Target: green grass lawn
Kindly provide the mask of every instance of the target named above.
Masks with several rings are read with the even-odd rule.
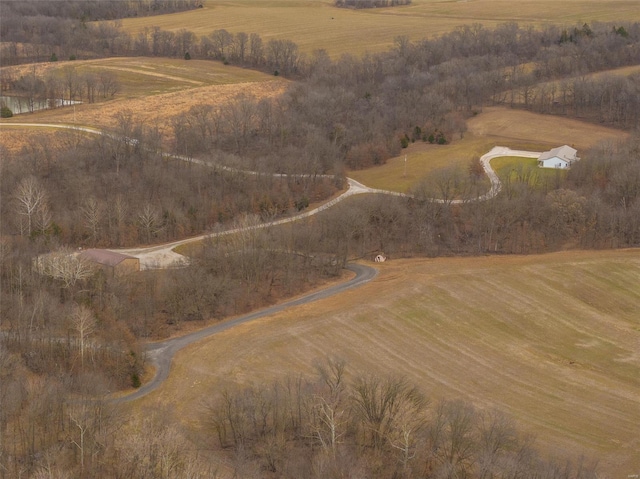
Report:
[[[535,188],[544,188],[552,184],[562,181],[567,174],[567,170],[544,168],[538,167],[537,159],[533,158],[511,157],[500,157],[492,160],[491,165],[503,182],[520,183],[524,182]]]
[[[408,192],[435,171],[446,168],[459,168],[465,172],[474,157],[478,158],[495,146],[495,140],[467,134],[463,139],[448,145],[434,145],[422,142],[413,143],[399,155],[388,160],[384,165],[363,170],[354,170],[347,173],[352,178],[370,187],[401,192]],[[487,190],[489,185],[487,180]],[[407,159],[405,164],[405,155]]]

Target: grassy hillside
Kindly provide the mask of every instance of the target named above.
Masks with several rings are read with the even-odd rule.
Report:
[[[396,36],[403,35],[416,39],[443,34],[463,24],[481,23],[488,27],[507,22],[532,25],[554,24],[568,26],[591,21],[640,21],[640,11],[635,0],[576,0],[560,2],[553,0],[546,0],[534,2],[497,0],[450,1],[414,0],[410,6],[360,10],[337,9],[330,0],[284,0],[277,2],[266,2],[259,0],[221,1],[205,0],[203,9],[169,15],[124,19],[123,24],[125,31],[138,32],[151,25],[175,31],[185,27],[199,35],[208,34],[217,29],[225,29],[231,32],[259,33],[264,39],[289,39],[295,41],[303,51],[309,52],[322,48],[335,57],[343,53],[361,53],[365,51],[380,51],[388,49]]]
[[[5,122],[72,123],[105,128],[114,128],[116,114],[125,110],[132,111],[136,120],[144,122],[148,126],[157,126],[169,138],[172,118],[198,104],[223,104],[241,94],[265,97],[280,95],[288,82],[260,72],[227,65],[214,61],[140,57],[130,58],[117,57],[95,60],[39,64],[8,67],[8,71],[16,78],[28,74],[35,68],[36,74],[42,77],[49,75],[63,77],[65,68],[74,67],[79,75],[106,70],[114,73],[120,86],[119,91],[113,99],[63,108],[39,111],[32,114],[17,115]],[[15,130],[5,129],[2,133],[2,143],[7,149],[17,150],[29,143],[31,134]]]
[[[608,252],[565,252],[534,256],[394,260],[381,265],[378,278],[357,290],[230,330],[200,343],[177,355],[169,381],[158,391],[134,406],[146,408],[168,403],[175,404],[175,417],[188,426],[197,427],[200,400],[232,383],[257,384],[289,373],[310,372],[312,360],[333,354],[347,359],[350,371],[364,371],[406,376],[433,398],[466,398],[480,407],[501,409],[516,418],[523,430],[536,434],[541,449],[600,457],[602,470],[622,478],[638,469],[640,411],[637,400],[640,378],[638,305],[640,301],[640,249]]]

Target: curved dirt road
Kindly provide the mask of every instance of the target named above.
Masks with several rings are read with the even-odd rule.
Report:
[[[333,285],[329,287],[280,304],[265,308],[188,334],[183,336],[156,343],[147,344],[147,350],[148,356],[156,367],[155,375],[152,380],[130,394],[113,400],[117,403],[128,402],[144,396],[159,387],[169,374],[173,357],[177,351],[197,341],[248,322],[277,313],[291,307],[306,304],[335,295],[356,287],[372,280],[377,274],[377,270],[371,267],[355,263],[347,265],[347,269],[355,273],[355,277],[346,282]]]
[[[151,361],[157,368],[153,379],[131,394],[114,399],[118,403],[131,401],[141,397],[156,389],[169,375],[172,359],[177,351],[197,341],[244,323],[276,313],[290,307],[305,304],[337,294],[372,280],[377,274],[377,270],[371,267],[358,264],[351,264],[346,267],[357,275],[353,279],[281,304],[250,313],[225,322],[214,325],[186,335],[161,342],[147,344],[146,350]],[[150,269],[184,265],[188,262],[185,257],[173,251],[175,247],[207,238],[237,233],[242,229],[232,229],[214,233],[206,234],[169,243],[147,247],[113,250],[140,258],[141,269]],[[412,195],[384,190],[370,188],[348,177],[349,188],[342,194],[314,209],[289,217],[248,227],[250,229],[264,228],[292,222],[314,215],[331,207],[349,196],[368,193],[383,194],[404,197],[412,197]],[[491,189],[485,194],[474,199],[483,202],[494,197],[500,192],[502,186],[499,178],[489,164],[492,159],[501,156],[519,156],[529,158],[538,157],[540,153],[516,150],[505,147],[494,147],[491,151],[482,156],[480,160],[491,183]],[[58,124],[18,123],[0,123],[0,126],[19,126],[69,129],[94,134],[113,136],[96,128]],[[237,172],[241,171],[228,167],[210,164],[201,160],[175,155],[166,155],[176,159]],[[260,173],[247,171],[241,173],[255,175]],[[452,203],[463,203],[463,200],[453,200]],[[443,202],[443,200],[434,198],[433,202]]]

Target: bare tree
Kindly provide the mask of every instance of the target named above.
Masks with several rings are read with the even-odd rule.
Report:
[[[64,83],[68,97],[69,101],[75,101],[81,93],[82,80],[79,75],[75,67],[69,67],[64,67],[63,73],[64,79]]]
[[[84,82],[86,94],[86,98],[89,103],[95,102],[96,95],[98,82],[98,76],[94,73],[89,72],[83,75],[82,79]]]
[[[89,308],[81,305],[75,305],[71,320],[79,338],[80,344],[81,368],[84,369],[84,360],[86,343],[87,339],[95,330],[96,322],[92,312]]]
[[[93,272],[93,268],[91,264],[76,253],[68,249],[61,249],[61,250],[40,256],[34,261],[37,270],[42,274],[63,282],[65,288],[71,288],[79,281],[89,278]]]
[[[435,467],[436,477],[467,477],[472,471],[476,456],[476,432],[475,427],[477,416],[475,409],[469,404],[459,401],[443,401],[438,406],[430,426],[430,440],[431,450],[435,460]]]
[[[111,202],[111,214],[115,227],[117,244],[122,244],[124,240],[128,211],[127,202],[122,194],[118,194],[113,202]]]
[[[315,367],[319,375],[324,390],[315,395],[312,400],[313,404],[311,410],[311,428],[314,436],[325,450],[329,451],[335,459],[336,449],[339,439],[346,433],[346,425],[349,419],[348,408],[345,402],[344,393],[346,389],[345,375],[346,361],[329,357],[325,362],[317,363]]]
[[[142,209],[137,215],[138,223],[145,235],[147,243],[150,243],[152,238],[163,229],[162,219],[159,210],[149,203],[146,203]]]
[[[37,213],[40,212],[48,211],[47,199],[47,195],[45,190],[35,176],[28,176],[20,182],[14,195],[17,205],[17,211],[21,218],[26,219],[26,233],[29,237],[32,233]],[[20,225],[21,234],[24,235],[25,228],[21,220]]]
[[[98,76],[98,82],[102,98],[111,98],[115,96],[120,89],[120,85],[114,72],[104,69],[99,71]]]
[[[261,65],[264,61],[264,48],[262,39],[257,33],[252,33],[249,38],[249,56],[250,60],[253,65]]]
[[[215,30],[210,36],[212,44],[213,50],[213,54],[216,59],[225,60],[229,49],[233,43],[234,39],[232,35],[226,30],[221,29],[219,30]]]
[[[82,218],[86,228],[90,231],[91,237],[94,244],[98,241],[99,230],[102,217],[103,210],[97,199],[93,196],[88,198],[81,209]]]
[[[376,449],[380,449],[388,439],[390,434],[397,426],[396,422],[399,418],[400,411],[412,404],[418,409],[423,399],[415,387],[411,387],[403,378],[388,378],[384,380],[377,377],[367,377],[356,380],[353,387],[352,400],[354,405],[356,417],[359,418],[362,428],[362,434],[365,442]]]
[[[233,54],[234,58],[242,64],[244,64],[248,49],[249,43],[249,35],[244,32],[237,32],[235,36],[233,44]]]

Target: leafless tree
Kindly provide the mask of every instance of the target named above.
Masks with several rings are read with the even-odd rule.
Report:
[[[264,61],[264,48],[262,39],[257,33],[251,33],[249,39],[249,57],[252,64],[257,66],[261,65]]]
[[[81,305],[75,305],[71,319],[74,327],[77,333],[80,344],[81,368],[84,368],[84,359],[87,339],[95,330],[96,326],[96,322],[92,312],[89,308]]]
[[[149,203],[146,203],[138,214],[137,219],[138,223],[144,234],[147,243],[150,243],[153,237],[159,233],[164,227],[160,213],[156,207]]]
[[[226,30],[222,29],[216,30],[210,35],[213,51],[214,58],[219,59],[225,59],[234,40],[233,36]]]
[[[85,203],[81,209],[82,219],[84,224],[91,234],[92,242],[96,244],[99,237],[99,230],[102,218],[103,209],[95,197],[91,196],[85,202]]]
[[[398,426],[397,422],[403,409],[408,406],[419,409],[423,399],[422,395],[403,378],[392,378],[382,379],[372,376],[357,379],[353,387],[352,398],[356,416],[360,421],[364,443],[379,450],[388,440],[389,436]]]
[[[77,282],[84,280],[90,277],[94,270],[92,265],[81,256],[68,249],[62,249],[54,252],[42,255],[35,259],[35,266],[40,273],[55,279],[60,280],[67,289],[75,286]]]
[[[26,226],[20,220],[20,226],[21,234],[29,236],[32,234],[34,225],[38,212],[43,213],[43,220],[45,219],[48,211],[47,195],[45,190],[36,177],[32,176],[28,176],[19,183],[14,195],[15,200],[17,204],[17,211],[21,219],[26,219]],[[45,225],[42,220],[40,226]]]
[[[100,91],[102,98],[111,98],[115,96],[120,90],[120,85],[114,72],[105,69],[101,69],[98,73],[98,79]]]
[[[239,32],[235,34],[233,45],[233,56],[240,64],[244,64],[247,56],[249,45],[249,35],[244,32]]]
[[[70,101],[76,101],[81,93],[81,79],[75,67],[68,66],[63,69],[63,73],[64,83],[67,95]]]

